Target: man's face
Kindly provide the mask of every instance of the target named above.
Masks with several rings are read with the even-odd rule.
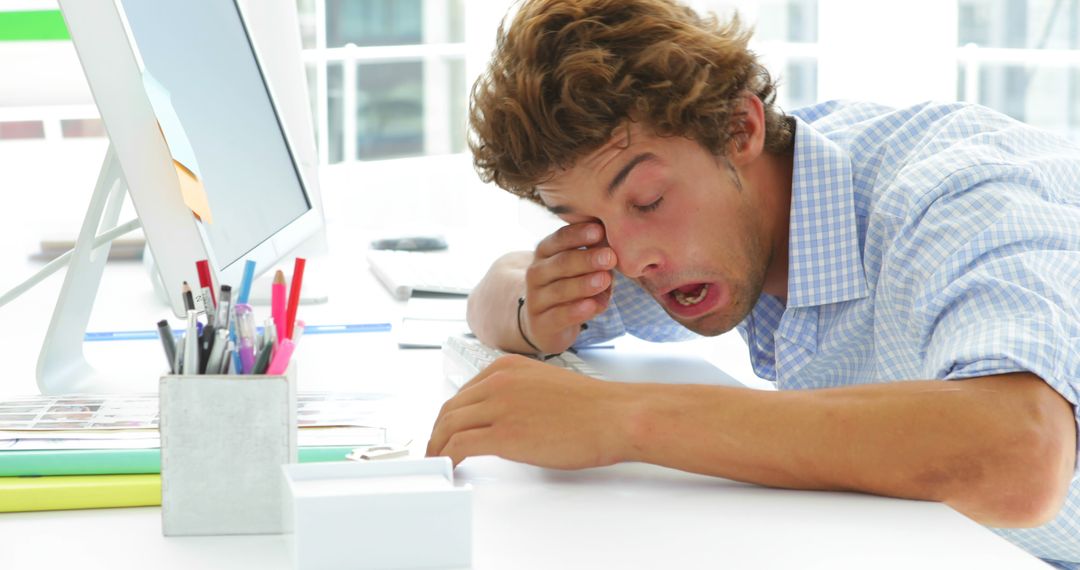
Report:
[[[693,140],[679,137],[657,137],[640,125],[632,122],[607,144],[537,187],[544,204],[566,222],[598,222],[605,227],[607,242],[617,255],[617,270],[638,283],[656,299],[674,319],[695,332],[711,336],[727,332],[747,316],[760,295],[770,259],[768,234],[755,189],[742,182],[725,158],[715,156]]]

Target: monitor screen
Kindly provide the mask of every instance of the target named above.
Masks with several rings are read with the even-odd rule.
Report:
[[[243,259],[250,251],[311,209],[311,204],[286,139],[263,74],[235,2],[218,0],[186,0],[182,2],[163,2],[144,0],[121,0],[134,52],[140,60],[147,89],[173,157],[189,166],[203,184],[213,221],[199,225],[220,271]],[[159,109],[163,98],[170,104],[183,130],[178,135]]]

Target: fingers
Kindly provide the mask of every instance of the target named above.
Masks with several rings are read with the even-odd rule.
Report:
[[[433,429],[426,451],[427,456],[445,455],[444,449],[447,444],[456,434],[485,427],[490,427],[494,417],[491,406],[486,401],[454,409],[440,415]]]
[[[542,351],[559,352],[571,345],[580,332],[580,325],[606,309],[610,293],[606,294],[614,279],[613,270],[617,263],[615,251],[607,244],[602,225],[593,221],[567,225],[548,236],[537,246],[533,261],[525,271],[526,299],[525,314],[522,319],[524,334],[533,346]]]
[[[497,448],[495,444],[495,430],[491,427],[484,427],[458,432],[452,435],[438,453],[428,453],[428,456],[446,456],[451,458],[454,467],[457,467],[465,458],[482,455],[495,455]]]
[[[606,246],[598,246],[588,249],[575,249],[563,251],[547,257],[542,257],[538,254],[535,261],[527,268],[525,277],[526,285],[530,291],[535,289],[547,287],[557,282],[571,278],[581,277],[581,288],[589,285],[589,278],[606,274],[610,277],[610,273],[616,264],[616,257],[613,250]]]
[[[600,294],[609,288],[613,279],[613,274],[609,271],[603,271],[559,280],[542,287],[530,288],[528,297],[530,314],[538,314],[560,305],[585,299]]]
[[[535,251],[536,255],[543,258],[550,257],[562,251],[572,250],[597,244],[603,239],[603,227],[599,223],[588,222],[582,223],[570,224],[561,228],[545,238],[539,243]]]

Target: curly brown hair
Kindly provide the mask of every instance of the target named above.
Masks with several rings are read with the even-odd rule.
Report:
[[[746,47],[752,32],[742,27],[737,15],[721,25],[714,16],[702,17],[689,8],[671,0],[529,0],[521,6],[508,30],[501,24],[493,57],[487,72],[473,85],[469,116],[472,133],[469,142],[480,177],[524,198],[539,201],[534,188],[559,169],[568,167],[609,140],[617,127],[631,120],[644,123],[660,136],[686,136],[720,157],[730,141],[743,133],[739,97],[747,90],[762,100],[766,112],[765,148],[775,154],[791,151],[793,134],[789,119],[774,104],[776,86],[769,74]]]

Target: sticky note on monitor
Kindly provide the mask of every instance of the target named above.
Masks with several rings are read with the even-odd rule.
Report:
[[[213,219],[208,198],[202,180],[197,160],[189,139],[173,106],[170,94],[152,75],[144,71],[143,76],[144,89],[153,108],[160,129],[166,141],[176,169],[184,202],[198,218],[207,223],[212,223]]]

